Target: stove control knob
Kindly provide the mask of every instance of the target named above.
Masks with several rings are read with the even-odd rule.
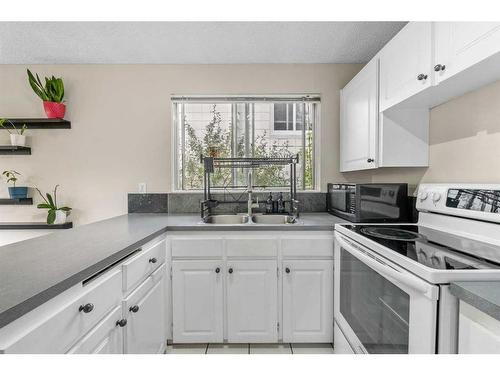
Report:
[[[430,259],[433,266],[439,266],[441,262],[439,258],[436,256],[431,256],[431,258]]]
[[[439,201],[441,198],[441,193],[437,192],[434,192],[432,195],[432,199],[435,203]]]
[[[422,201],[426,200],[428,196],[428,193],[425,191],[420,191],[418,194],[418,198]]]

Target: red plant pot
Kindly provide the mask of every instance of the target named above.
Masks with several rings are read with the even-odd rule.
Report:
[[[45,112],[48,118],[52,118],[63,119],[65,114],[66,109],[66,105],[62,103],[58,103],[54,102],[44,101],[43,104]]]

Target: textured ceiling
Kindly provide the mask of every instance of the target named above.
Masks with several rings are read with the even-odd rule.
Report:
[[[368,61],[404,26],[406,22],[0,22],[0,64],[45,64],[90,63],[212,64],[253,63],[363,63]]]

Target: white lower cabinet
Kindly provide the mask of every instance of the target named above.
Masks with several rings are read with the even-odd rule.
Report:
[[[464,302],[460,300],[458,354],[500,354],[500,321]]]
[[[285,260],[282,267],[283,273],[283,341],[291,343],[322,342],[333,342],[333,260]]]
[[[65,353],[98,324],[111,310],[120,304],[121,296],[122,275],[119,269],[113,269],[98,278],[90,280],[84,285],[77,285],[25,315],[0,330],[0,353],[39,354],[56,354]]]
[[[278,338],[278,308],[277,285],[277,260],[229,260],[227,266],[227,336],[229,342],[240,343],[250,343],[254,342],[261,343],[276,342]]]
[[[123,330],[125,329],[116,323],[122,320],[122,309],[119,305],[109,314],[93,329],[72,348],[68,352],[68,354],[123,354]]]
[[[124,352],[128,354],[150,354],[161,353],[164,351],[166,343],[166,337],[165,316],[166,312],[165,271],[165,265],[163,265],[149,277],[133,292],[122,302],[123,313],[126,318],[126,323]]]
[[[241,232],[205,234],[174,234],[168,238],[172,259],[172,327],[174,343],[276,343],[281,342],[294,343],[331,343],[333,339],[333,233],[324,231],[304,233],[279,232],[273,233]],[[204,253],[203,242],[209,245]]]
[[[222,260],[173,260],[172,265],[172,296],[173,318],[173,339],[174,343],[223,342],[223,279]]]

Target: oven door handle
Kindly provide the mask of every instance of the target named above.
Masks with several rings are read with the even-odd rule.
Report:
[[[396,269],[388,264],[383,260],[375,256],[367,255],[369,253],[360,247],[346,240],[337,233],[336,238],[340,245],[361,261],[388,279],[392,279],[409,287],[414,290],[423,294],[431,299],[437,299],[437,291],[435,287],[408,273],[404,273]]]

